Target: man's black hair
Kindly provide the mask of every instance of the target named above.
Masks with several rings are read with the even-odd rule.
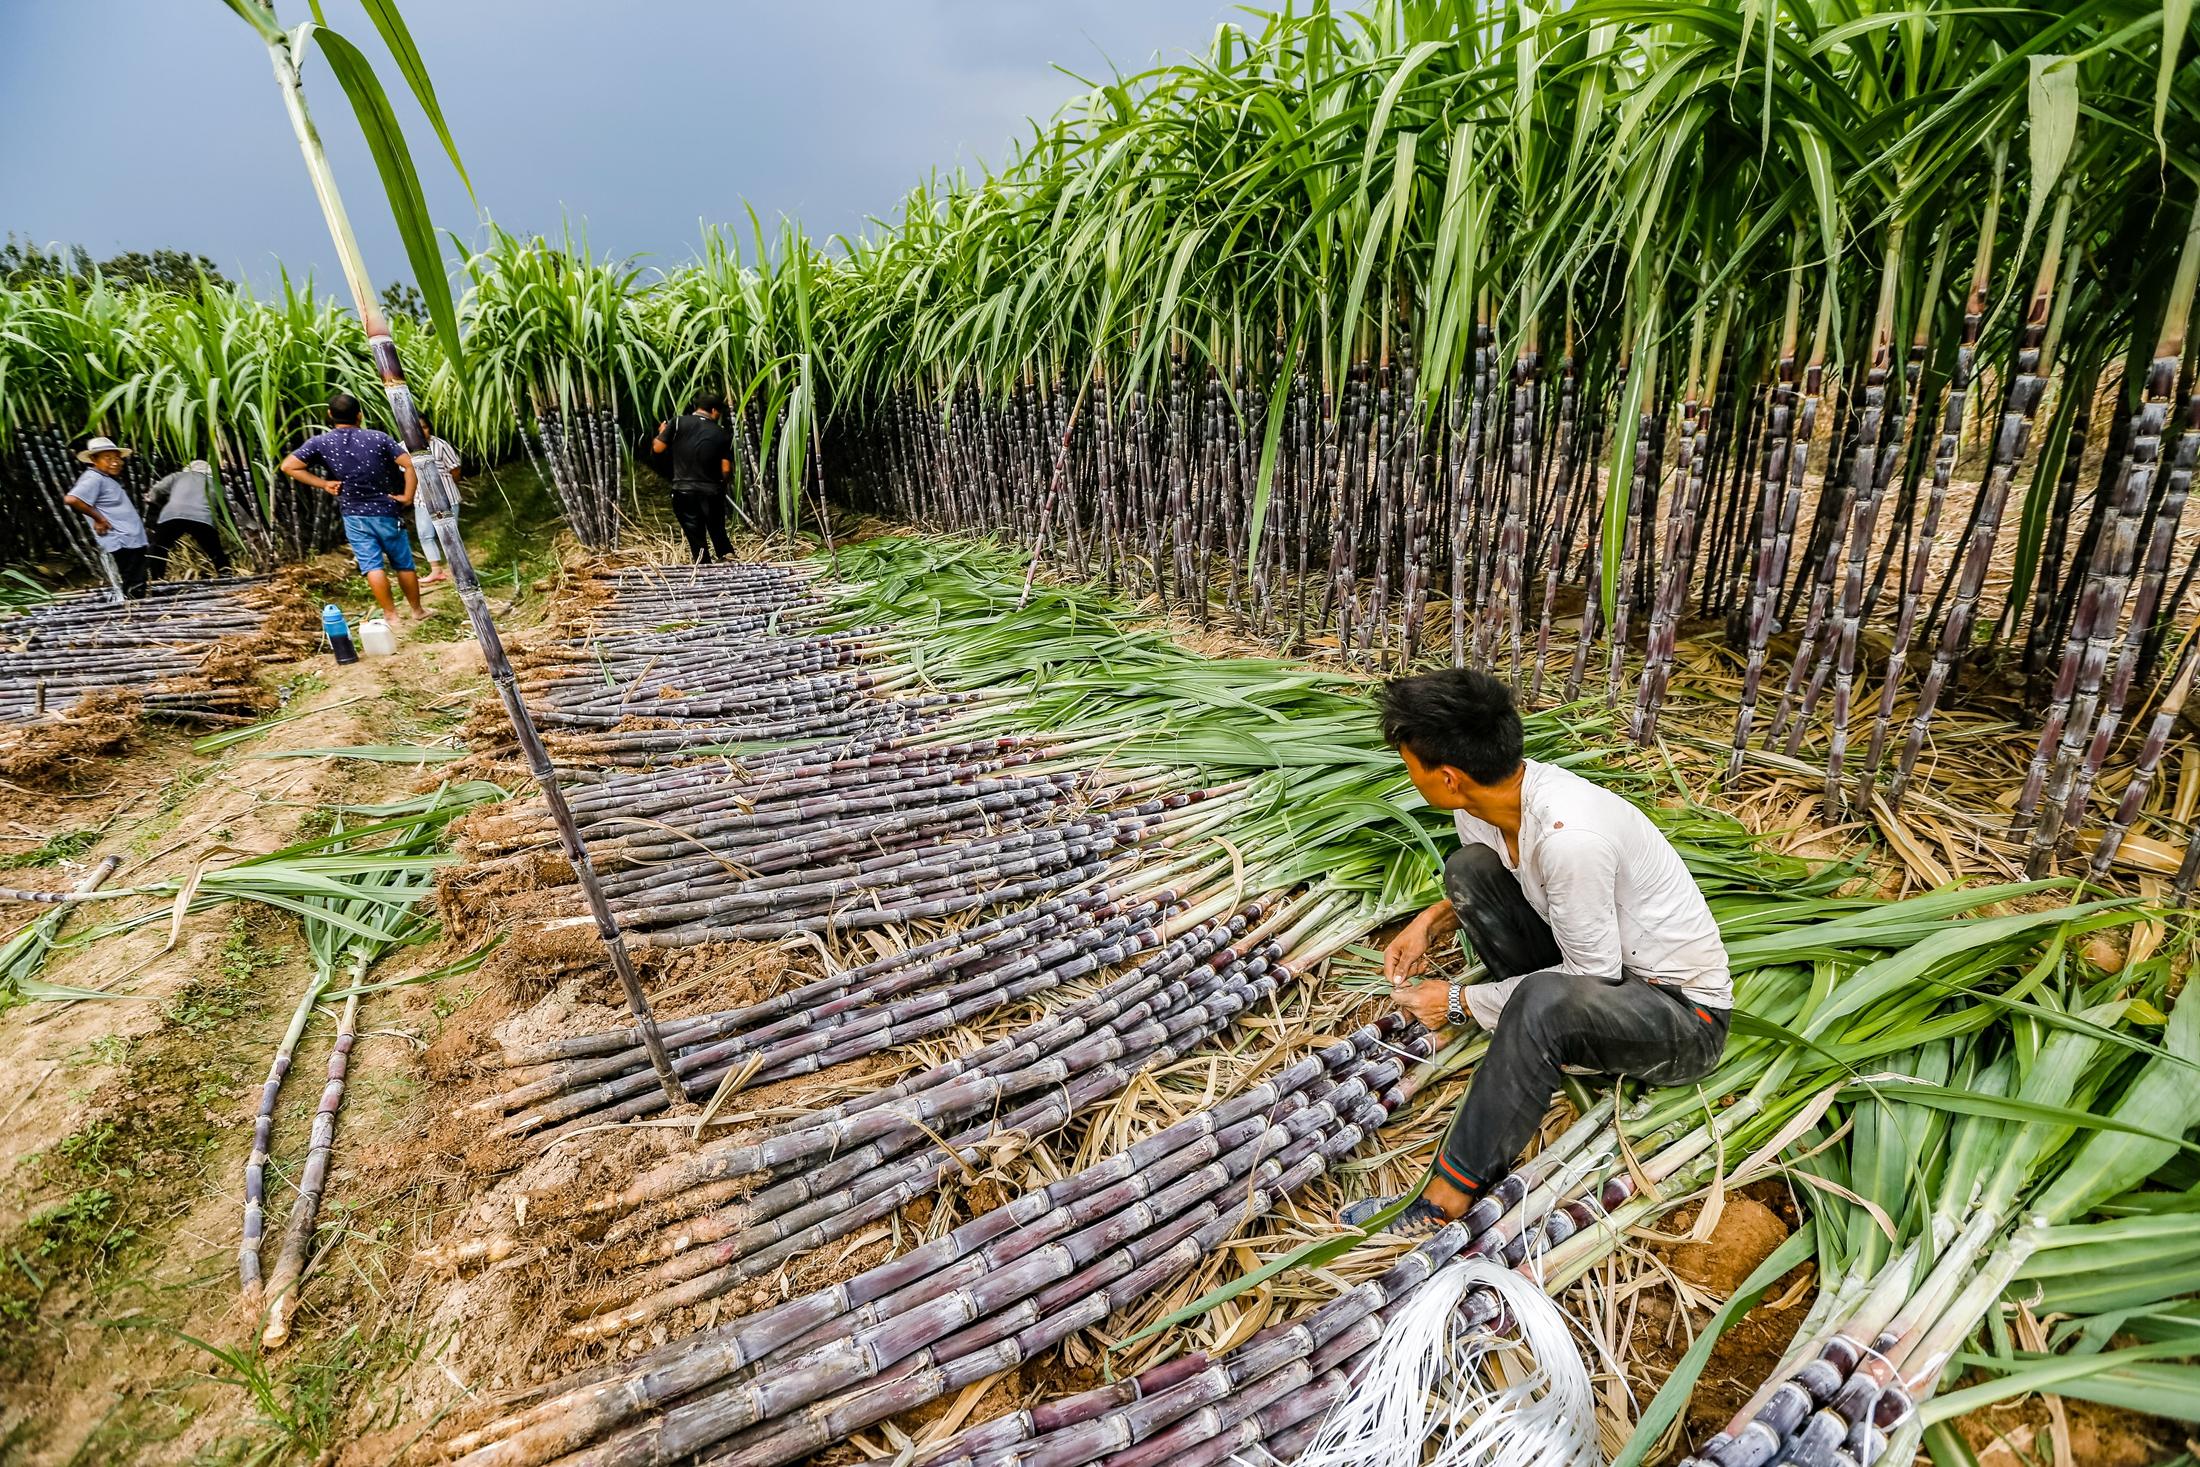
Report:
[[[1478,785],[1500,784],[1522,764],[1523,725],[1509,689],[1503,681],[1477,670],[1455,669],[1389,680],[1380,695],[1383,737],[1392,748],[1408,747],[1424,765],[1457,767]]]
[[[689,404],[689,412],[701,412],[720,411],[723,407],[722,395],[715,392],[701,391],[694,394]]]
[[[362,410],[359,401],[349,393],[340,391],[331,396],[327,405],[327,414],[331,424],[355,426],[361,421]]]

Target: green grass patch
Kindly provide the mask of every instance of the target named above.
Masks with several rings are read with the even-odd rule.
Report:
[[[238,1126],[239,1098],[248,1092],[265,1024],[267,971],[286,961],[292,949],[271,939],[277,920],[272,914],[249,909],[235,914],[215,960],[168,1002],[165,1026],[135,1040],[101,1048],[101,1058],[119,1060],[119,1072],[92,1101],[93,1119],[23,1164],[13,1182],[32,1203],[24,1222],[0,1243],[0,1321],[0,1379],[26,1370],[42,1348],[37,1324],[42,1307],[58,1286],[102,1300],[143,1261],[157,1255],[159,1223],[175,1215],[175,1202],[205,1186],[207,1159]]]
[[[0,870],[9,870],[46,867],[81,858],[96,844],[102,832],[96,829],[83,829],[57,833],[47,838],[39,845],[31,849],[0,856]]]

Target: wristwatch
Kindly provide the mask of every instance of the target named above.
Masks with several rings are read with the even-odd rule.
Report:
[[[1447,1022],[1453,1026],[1464,1026],[1468,1021],[1468,1015],[1463,1006],[1461,984],[1455,980],[1448,983]]]

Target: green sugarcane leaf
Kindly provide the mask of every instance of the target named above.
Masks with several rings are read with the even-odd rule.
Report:
[[[1979,1467],[1978,1459],[1960,1433],[1944,1420],[1927,1426],[1923,1433],[1922,1444],[1935,1467]]]
[[[2170,1159],[2176,1148],[2155,1137],[2141,1143],[2097,1133],[2085,1139],[2067,1167],[2041,1197],[2035,1207],[2052,1221],[2077,1216],[2106,1198],[2136,1185]],[[2180,1002],[2173,1007],[2164,1035],[2165,1054],[2153,1060],[2125,1090],[2111,1114],[2118,1123],[2142,1118],[2182,1118],[2188,1122],[2200,1114],[2200,1075],[2190,1062],[2200,1059],[2200,1003]]]
[[[351,760],[365,762],[429,764],[455,761],[465,757],[465,751],[424,746],[381,745],[365,746],[312,747],[259,751],[249,757],[260,760],[321,759]]]
[[[2018,258],[2022,256],[2072,152],[2080,107],[2079,78],[2075,58],[2061,55],[2035,55],[2028,57],[2028,143],[2031,171],[2027,211]]]
[[[1812,1255],[1816,1246],[1816,1219],[1808,1219],[1756,1268],[1697,1335],[1694,1342],[1647,1407],[1610,1467],[1638,1467],[1687,1403],[1720,1337],[1739,1317],[1755,1307],[1775,1282]]]
[[[430,75],[394,0],[361,0],[362,5],[395,60],[415,99],[437,134],[455,170],[478,208],[478,199],[438,102]]]
[[[2162,34],[2160,58],[2157,72],[2152,123],[2154,136],[2163,158],[2168,158],[2164,128],[2170,95],[2182,48],[2190,23],[2194,0],[2162,0]]]
[[[1165,1331],[1199,1317],[1285,1271],[1298,1267],[1320,1268],[1375,1235],[1419,1198],[1429,1179],[1425,1174],[1421,1182],[1363,1225],[1335,1237],[1313,1241],[1276,1258],[1209,1292],[1137,1333],[1111,1346],[1111,1353],[1127,1350]]]
[[[1967,1368],[2001,1372],[1999,1379],[1936,1396],[1920,1409],[1927,1422],[1942,1422],[2001,1400],[2037,1391],[2099,1402],[2188,1421],[2200,1420],[2200,1367],[2156,1363],[2200,1353],[2200,1335],[2184,1334],[2160,1342],[2079,1356],[2045,1356],[2027,1354],[2010,1357],[1959,1351],[1949,1362],[1951,1371]],[[2151,1387],[2159,1396],[2143,1394]]]
[[[283,44],[284,34],[270,6],[255,0],[222,0],[225,5],[259,33],[263,39],[271,44]]]
[[[1619,426],[1613,433],[1614,453],[1607,481],[1601,537],[1601,566],[1599,578],[1600,613],[1607,627],[1614,620],[1626,529],[1631,511],[1632,479],[1637,437],[1636,427],[1642,413],[1649,379],[1655,371],[1655,304],[1641,326],[1646,344],[1629,374],[1623,405],[1613,422]]]
[[[1990,1096],[1939,1086],[1894,1080],[1883,1082],[1890,1097],[1973,1116],[2029,1124],[2065,1126],[2083,1130],[2120,1133],[2141,1138],[2174,1151],[2179,1149],[2200,1156],[2200,1145],[2136,1123],[2067,1106],[2008,1097]]]
[[[455,374],[464,375],[464,354],[449,280],[410,152],[384,89],[363,52],[337,33],[317,24],[300,27],[301,33],[316,40],[353,109],[381,177],[406,254],[440,342]]]
[[[1294,369],[1311,314],[1302,310],[1293,326],[1289,341],[1279,361],[1276,380],[1269,397],[1262,444],[1247,527],[1247,575],[1256,575],[1262,538],[1271,500],[1275,469],[1285,417],[1285,406],[1296,377]]]

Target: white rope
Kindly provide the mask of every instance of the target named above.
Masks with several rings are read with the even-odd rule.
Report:
[[[1597,1467],[1599,1459],[1590,1381],[1563,1314],[1532,1281],[1489,1261],[1474,1259],[1447,1265],[1406,1301],[1360,1364],[1348,1395],[1330,1409],[1317,1435],[1297,1460],[1297,1467],[1421,1467],[1426,1443],[1436,1443],[1430,1467]],[[1518,1331],[1517,1340],[1462,1326],[1457,1307],[1469,1291],[1494,1292]]]

